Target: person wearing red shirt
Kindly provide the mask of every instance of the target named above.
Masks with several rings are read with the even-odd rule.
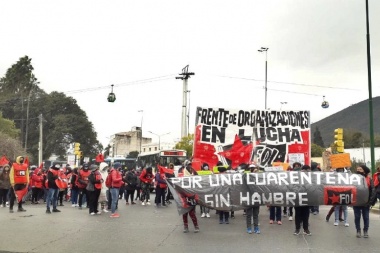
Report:
[[[44,177],[42,171],[42,169],[38,168],[36,169],[35,169],[33,174],[32,177],[31,183],[32,187],[32,204],[39,204],[38,200],[39,196],[42,196],[43,192],[43,187]]]
[[[146,205],[150,205],[150,186],[153,181],[154,176],[153,175],[152,171],[152,167],[147,167],[145,170],[144,168],[139,178],[141,182],[142,194],[141,198],[142,204],[143,205],[148,204]]]
[[[112,202],[111,205],[111,218],[118,218],[120,214],[116,213],[116,208],[118,200],[119,190],[122,184],[123,184],[122,177],[118,169],[121,168],[121,164],[119,162],[115,162],[112,169],[110,170],[110,174],[107,176],[111,177],[111,185],[110,190]]]

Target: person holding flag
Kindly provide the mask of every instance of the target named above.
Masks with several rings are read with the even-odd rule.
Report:
[[[156,192],[155,201],[156,207],[160,207],[161,203],[162,205],[163,206],[167,206],[165,203],[165,195],[167,187],[165,172],[169,170],[163,166],[157,165],[158,169],[158,171],[156,171],[155,178],[156,185],[155,192]]]
[[[12,166],[10,172],[10,181],[11,185],[10,196],[10,207],[9,212],[11,213],[15,212],[13,210],[14,202],[17,198],[18,206],[18,212],[23,212],[27,211],[22,207],[22,201],[23,197],[27,194],[28,190],[29,178],[29,174],[28,163],[23,161],[25,160],[23,156],[18,156]]]

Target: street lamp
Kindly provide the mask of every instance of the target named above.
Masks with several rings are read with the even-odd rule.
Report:
[[[163,134],[159,135],[150,131],[148,132],[150,133],[157,136],[159,140],[158,145],[158,149],[161,150],[160,144],[160,140],[161,136],[163,136],[169,134],[170,134],[170,132]]]
[[[265,47],[261,47],[258,51],[262,53],[263,52],[265,52],[265,58],[266,56],[265,63],[265,109],[267,109],[267,52],[269,48]]]
[[[139,154],[141,154],[142,146],[142,131],[143,117],[143,110],[141,110],[137,111],[141,113],[141,118],[140,133],[141,131],[140,136],[140,145]]]

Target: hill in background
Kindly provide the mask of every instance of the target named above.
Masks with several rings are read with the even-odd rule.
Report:
[[[368,99],[361,102],[354,104],[315,123],[311,124],[311,140],[313,143],[313,138],[316,127],[318,127],[326,147],[333,143],[334,139],[334,129],[338,128],[342,128],[345,130],[349,130],[362,133],[366,136],[369,136],[369,104]],[[376,97],[372,99],[373,107],[373,116],[374,134],[380,134],[380,119],[379,115],[380,109],[380,97]]]

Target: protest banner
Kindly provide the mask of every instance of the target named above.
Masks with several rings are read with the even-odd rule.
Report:
[[[201,169],[196,166],[197,165],[206,163],[211,169],[219,162],[236,169],[241,163],[249,164],[253,162],[261,168],[272,166],[273,162],[287,163],[291,166],[293,161],[302,161],[303,164],[310,164],[310,113],[307,111],[287,111],[265,110],[251,110],[216,108],[207,108],[197,107],[196,114],[193,154],[193,167],[197,170]]]
[[[166,180],[177,204],[178,212],[181,214],[185,213],[196,204],[217,210],[228,211],[241,210],[251,206],[269,205],[280,206],[297,206],[338,205],[355,205],[360,206],[366,204],[368,200],[369,191],[364,177],[357,174],[329,172],[305,172],[295,171],[283,172],[245,173],[219,174],[185,177],[173,178]]]

